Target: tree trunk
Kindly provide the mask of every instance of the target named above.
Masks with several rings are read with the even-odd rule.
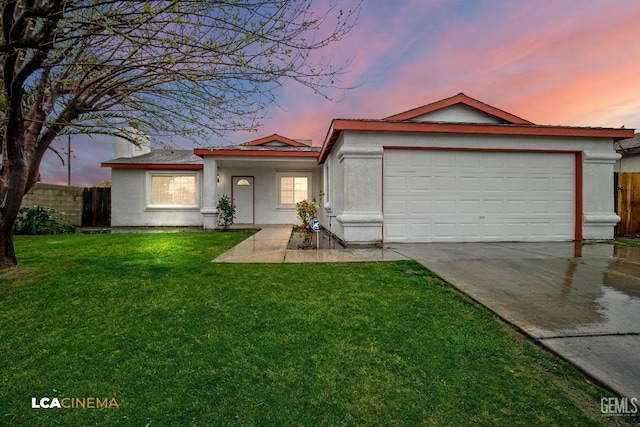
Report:
[[[24,164],[20,165],[15,164],[13,169],[6,171],[0,178],[0,269],[11,267],[17,265],[17,260],[13,240],[13,227],[19,211],[27,186],[27,168]]]
[[[17,265],[17,260],[14,247],[13,240],[13,223],[10,227],[5,220],[0,223],[0,269],[3,269]]]

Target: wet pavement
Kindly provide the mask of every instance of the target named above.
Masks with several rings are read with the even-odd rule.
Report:
[[[264,225],[261,230],[212,261],[218,263],[296,263],[319,262],[369,262],[405,260],[409,258],[394,251],[380,248],[342,249],[326,249],[292,250],[287,249],[293,227],[292,225]]]
[[[389,245],[390,248],[421,263],[433,272],[558,354],[570,361],[599,381],[624,397],[640,397],[640,248],[623,247],[607,244],[541,243],[466,243],[462,244],[423,244]]]

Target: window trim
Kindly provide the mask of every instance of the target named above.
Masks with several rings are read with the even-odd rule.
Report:
[[[331,173],[332,171],[331,166],[330,159],[327,159],[324,165],[323,173],[324,183],[324,191],[323,189],[324,195],[323,197],[324,201],[323,206],[326,210],[331,211],[331,206],[332,184],[332,180]]]
[[[307,194],[306,199],[309,199],[311,197],[313,186],[313,171],[277,171],[276,174],[276,191],[275,195],[276,199],[276,208],[281,209],[295,209],[296,203],[286,204],[280,202],[281,198],[281,178],[286,177],[291,177],[295,178],[300,177],[307,177]]]
[[[145,188],[146,189],[145,200],[146,210],[200,210],[200,190],[201,174],[198,172],[160,171],[147,171]],[[153,177],[184,177],[195,177],[195,195],[193,204],[153,204]]]

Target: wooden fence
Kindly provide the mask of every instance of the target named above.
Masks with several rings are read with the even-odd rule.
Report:
[[[82,226],[85,227],[99,227],[110,226],[111,214],[111,188],[102,188],[92,187],[90,188],[84,188],[83,197]]]
[[[616,228],[616,236],[640,233],[640,173],[616,173],[614,177],[616,213],[621,217],[621,221]]]

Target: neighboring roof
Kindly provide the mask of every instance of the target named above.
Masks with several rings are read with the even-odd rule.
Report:
[[[397,114],[384,118],[385,121],[403,121],[410,120],[414,118],[434,111],[439,110],[458,104],[463,104],[475,109],[493,116],[512,124],[528,124],[532,125],[533,123],[524,119],[470,97],[460,92],[459,94],[436,102],[425,105]]]
[[[129,158],[118,158],[101,163],[101,167],[122,168],[149,169],[203,169],[204,162],[202,158],[197,156],[190,150],[175,150],[174,149],[155,149],[148,153]]]
[[[624,156],[630,154],[635,154],[640,153],[640,133],[636,133],[632,138],[625,139],[614,142],[614,148],[616,151]]]

